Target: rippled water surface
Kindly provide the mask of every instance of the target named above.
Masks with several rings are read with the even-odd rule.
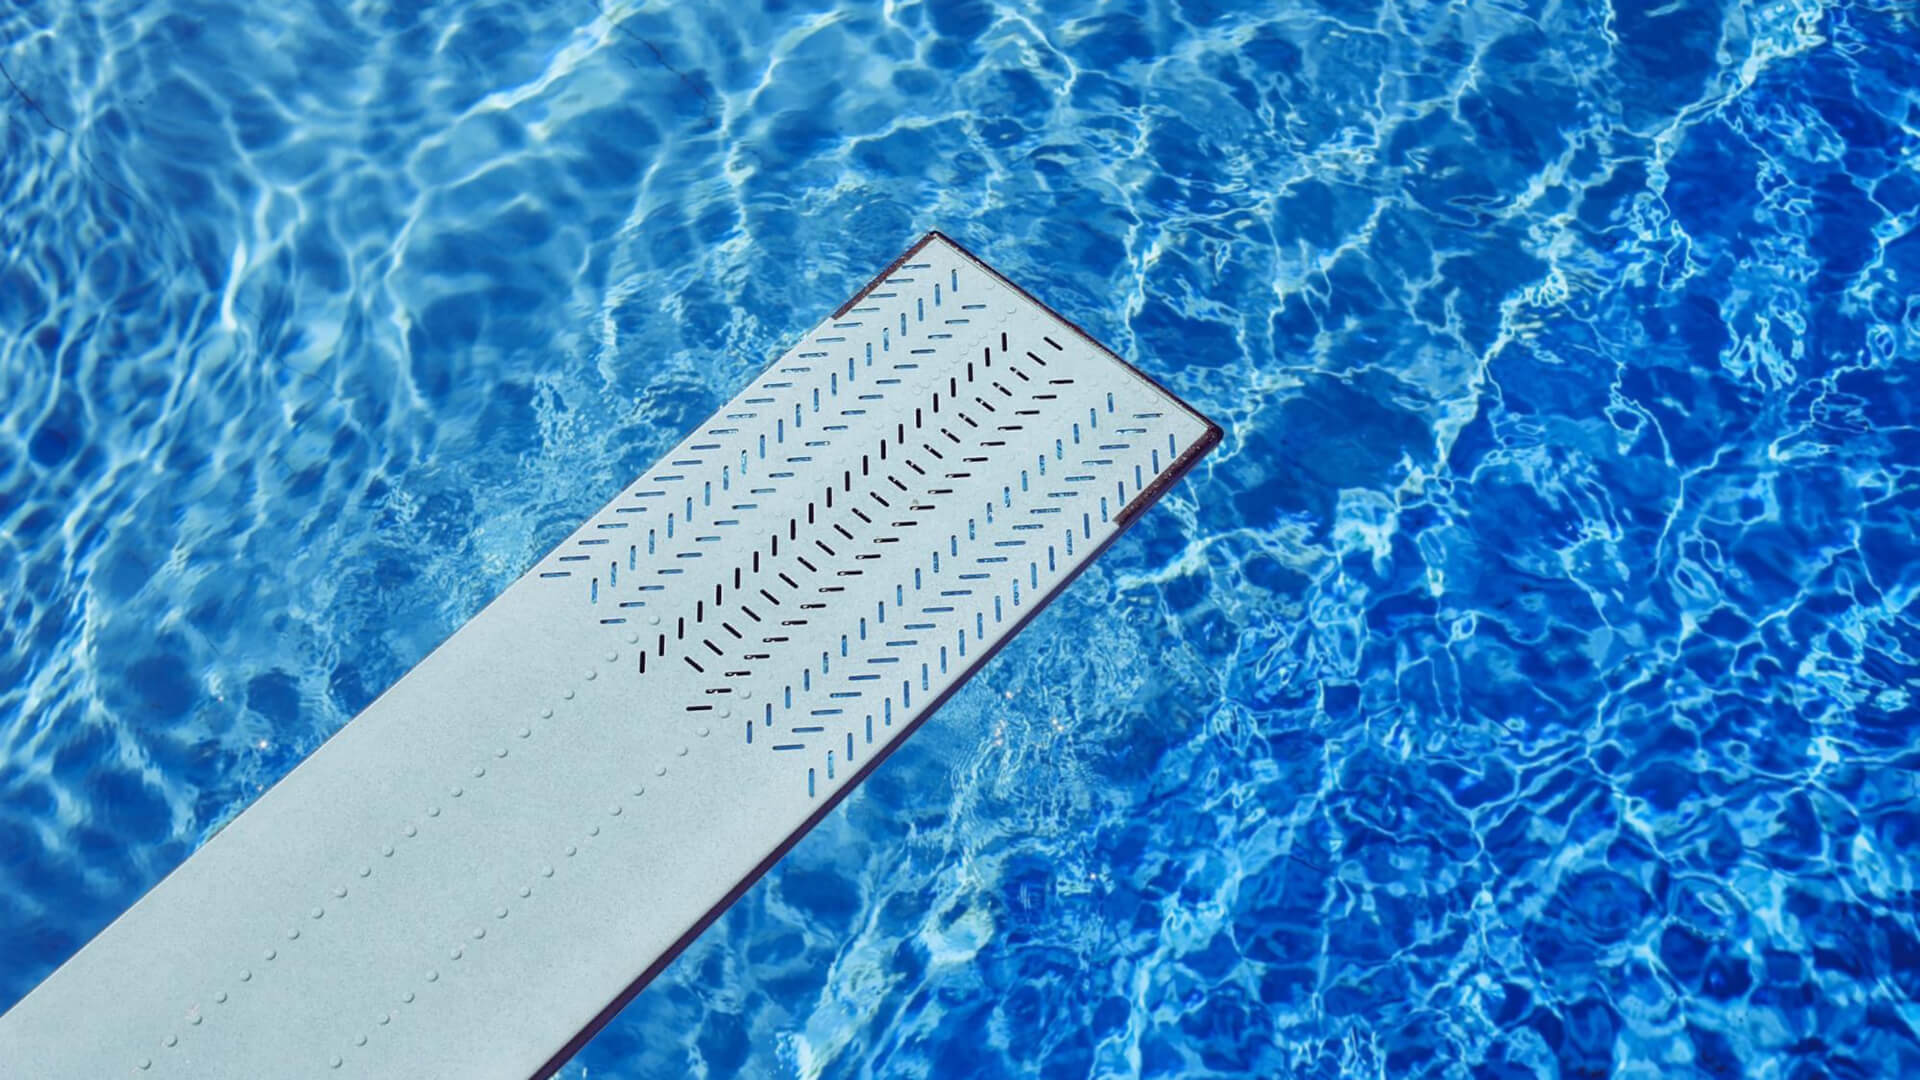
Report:
[[[1920,22],[1906,1],[1295,0],[1017,3],[358,3],[87,0],[0,10],[0,1007],[20,996],[922,230],[948,230],[1221,421],[1225,445],[570,1065],[568,1076],[1903,1077],[1920,1070]]]

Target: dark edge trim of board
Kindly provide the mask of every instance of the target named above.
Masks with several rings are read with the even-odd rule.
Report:
[[[1116,530],[1013,623],[1012,628],[964,669],[960,678],[906,724],[900,735],[867,760],[846,783],[824,799],[821,805],[690,928],[531,1076],[530,1080],[545,1080],[555,1074],[762,878],[962,688],[1120,538],[1145,509],[1160,498],[1222,440],[1222,429],[1155,381],[1126,362],[1076,324],[994,271],[968,249],[935,230],[923,237],[835,313],[838,319],[933,239],[941,239],[1083,337],[1207,425],[1201,437],[1116,517]]]
[[[876,275],[852,297],[835,310],[831,318],[837,320],[857,305],[934,239],[948,239],[936,231],[931,231],[896,258]],[[978,262],[977,258],[968,253],[968,257]],[[954,244],[957,249],[961,246]]]

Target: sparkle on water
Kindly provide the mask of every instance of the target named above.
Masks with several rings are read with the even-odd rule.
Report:
[[[1224,423],[1226,444],[572,1063],[567,1076],[1920,1076],[1919,771],[1920,521],[1920,29],[1908,0],[1335,0],[958,3],[360,3],[104,0],[0,10],[0,1005],[14,1001],[922,230],[948,230]]]

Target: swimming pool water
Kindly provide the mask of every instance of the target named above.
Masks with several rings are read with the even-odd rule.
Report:
[[[1920,1075],[1920,60],[1920,21],[1905,0],[1068,2],[248,4],[224,0],[111,0],[0,11],[0,1008],[20,996],[925,228],[949,231],[1223,423],[1227,442],[571,1064],[566,1076],[1894,1077]]]

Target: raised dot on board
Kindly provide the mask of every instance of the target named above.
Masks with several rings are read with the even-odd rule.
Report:
[[[287,940],[297,940],[300,935],[300,931],[296,928],[289,928],[286,933]]]
[[[710,736],[710,730],[707,726],[702,726],[697,729],[697,733],[699,736],[704,738]],[[723,710],[721,715],[725,716],[728,715],[727,711]]]
[[[463,788],[457,785],[450,789],[450,795],[455,798],[460,798],[463,794]]]
[[[687,756],[689,752],[689,748],[683,745],[678,750],[678,756]]]
[[[317,906],[310,911],[310,917],[317,920],[324,916],[324,909]]]
[[[629,631],[625,638],[629,644],[636,644],[639,640],[639,636],[637,632]]]
[[[542,718],[549,719],[553,716],[553,711],[551,707],[542,709],[540,714]]]
[[[609,812],[610,816],[619,816],[622,812],[622,807],[616,804],[609,807]]]
[[[168,1047],[173,1047],[177,1045],[178,1041],[178,1035],[170,1034],[164,1039],[164,1044]]]
[[[356,1036],[355,1041],[355,1046],[364,1046],[367,1044],[368,1040],[367,1036],[363,1033]]]
[[[495,915],[497,919],[505,919],[509,913],[509,909],[503,906],[496,909]]]
[[[570,857],[576,855],[578,850],[576,846],[570,844],[565,847],[565,854]]]
[[[519,738],[524,739],[529,738],[531,734],[531,729],[526,726],[522,726],[518,730],[517,734]]]
[[[251,970],[243,970],[240,972],[239,977],[240,981],[245,982],[249,982],[252,977]]]
[[[600,827],[597,825],[592,825],[588,830],[588,835],[591,837],[597,837],[600,833]]]
[[[410,823],[403,828],[403,834],[408,837],[413,837],[417,835],[417,827]]]
[[[722,718],[730,718],[732,714],[730,708],[726,707],[723,707],[718,710],[718,715]]]
[[[658,625],[661,620],[659,614],[650,614],[648,617],[648,621],[649,625]]]
[[[589,668],[584,673],[584,678],[589,681],[595,680],[597,677],[597,670]]]
[[[372,870],[371,866],[363,864],[359,869],[358,873],[361,878],[365,878],[370,877]]]
[[[225,991],[220,991],[215,993],[215,999],[216,1003],[225,1003],[228,999],[228,995]]]
[[[426,980],[429,982],[437,982],[439,977],[437,970],[431,970],[426,973]]]
[[[549,865],[543,865],[541,871],[542,876],[550,878],[550,877],[554,876],[555,871],[553,866]]]
[[[440,808],[437,806],[428,807],[427,814],[430,817],[437,818],[440,814]]]
[[[329,1064],[331,1068],[338,1069],[342,1067],[343,1061],[339,1056],[330,1057]]]
[[[524,899],[531,897],[531,888],[527,886],[522,886],[519,891],[519,895]]]
[[[270,948],[264,951],[264,957],[268,962],[277,958],[277,950]]]
[[[484,939],[486,932],[484,927],[476,927],[472,932],[472,937],[477,940]]]
[[[742,689],[739,693],[740,698],[743,700],[749,700],[753,697],[753,693],[751,689]]]
[[[391,857],[394,853],[394,849],[392,845],[388,844],[383,844],[381,850],[383,857]]]
[[[406,991],[400,996],[403,1003],[411,1004],[415,999],[415,994],[411,991]]]
[[[495,751],[496,758],[502,759],[509,755],[506,747],[498,747]]]
[[[486,770],[484,766],[476,766],[473,770],[473,776],[476,778],[483,778],[486,774]]]
[[[141,1058],[137,1063],[139,1069],[143,1070],[149,1070],[151,1067],[151,1060],[146,1058]]]
[[[576,696],[576,692],[574,689],[570,688],[563,693],[563,697],[567,700],[571,700]]]
[[[616,662],[618,658],[618,653],[614,651],[608,651],[605,655],[606,662],[611,663]]]
[[[333,890],[333,895],[337,898],[344,898],[347,894],[347,890],[345,886],[341,885],[336,885]]]
[[[644,786],[640,785],[636,785],[632,790],[632,795],[636,797],[644,795],[646,790]]]
[[[660,765],[655,768],[654,772],[656,776],[665,776],[667,769],[665,765]]]
[[[383,1026],[390,1024],[391,1018],[391,1013],[383,1013],[379,1018],[378,1023]]]
[[[194,1013],[188,1017],[188,1020],[191,1025],[198,1026],[202,1023],[203,1017],[200,1013]]]

